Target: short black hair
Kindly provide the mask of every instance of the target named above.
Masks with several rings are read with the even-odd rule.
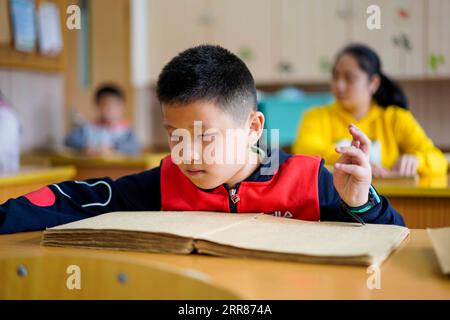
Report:
[[[118,86],[111,84],[107,84],[109,85],[103,85],[97,88],[95,95],[95,102],[98,104],[101,99],[105,96],[111,95],[116,97],[123,101],[125,101],[125,95],[122,89]]]
[[[257,110],[256,89],[253,77],[244,62],[234,54],[220,46],[212,45],[200,45],[186,50],[180,53],[165,66],[159,76],[157,84],[157,95],[161,104],[186,104],[198,101],[211,101],[221,109],[229,113],[237,120],[245,121],[251,111]]]

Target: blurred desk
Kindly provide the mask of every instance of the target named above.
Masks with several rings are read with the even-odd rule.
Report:
[[[450,226],[450,175],[442,175],[444,176],[426,177],[421,177],[414,179],[374,179],[373,184],[380,193],[388,198],[396,209],[404,216],[406,225],[410,228],[421,228]]]
[[[115,179],[128,175],[140,172],[159,166],[160,162],[168,153],[159,153],[145,154],[134,157],[116,155],[108,157],[92,157],[79,155],[71,153],[62,153],[58,154],[54,154],[50,156],[50,162],[54,165],[75,165],[77,172],[75,180],[83,180],[93,178],[109,177]]]
[[[6,174],[0,175],[0,204],[11,198],[14,198],[36,190],[47,185],[67,180],[74,179],[76,172],[74,166],[49,167],[31,166],[25,166],[21,168],[19,172],[12,174]]]
[[[17,257],[14,261],[20,264],[20,257],[33,255],[42,257],[48,254],[56,254],[103,257],[112,261],[120,260],[135,264],[146,264],[150,263],[191,272],[244,299],[450,299],[450,279],[442,274],[428,236],[425,230],[411,230],[410,236],[385,262],[381,267],[380,289],[369,290],[366,283],[371,275],[365,267],[355,266],[311,264],[265,260],[224,258],[192,254],[188,255],[161,254],[49,247],[39,246],[41,232],[22,233],[11,235],[0,235],[0,266],[7,270],[0,271],[0,296],[6,292],[9,297],[23,293],[28,287],[27,280],[45,284],[45,279],[19,278],[16,272],[18,265],[2,263],[12,256]],[[99,274],[82,273],[82,289],[105,283],[105,277],[116,283],[115,275],[120,269],[117,263],[109,263],[109,269]],[[60,286],[65,285],[67,263],[73,260],[67,259],[65,264],[61,264],[43,275],[65,276]],[[76,291],[84,290],[65,290],[63,297],[71,299],[78,297]],[[50,295],[52,290],[57,290],[55,280],[52,285],[46,285],[45,289]],[[109,294],[110,297],[132,298],[136,295],[125,297],[118,294]],[[129,286],[139,282],[130,275]],[[111,290],[121,290],[119,285],[110,285]]]

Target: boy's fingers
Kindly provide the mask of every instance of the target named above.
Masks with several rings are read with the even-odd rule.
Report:
[[[353,147],[339,147],[335,150],[339,153],[343,155],[349,156],[357,160],[358,163],[361,164],[369,165],[369,162],[366,154],[360,149]]]
[[[349,127],[349,131],[355,141],[356,139],[360,143],[359,147],[362,151],[368,155],[369,153],[371,143],[370,139],[366,136],[364,132],[362,132],[359,128],[352,124]]]
[[[334,167],[335,167],[335,169],[357,177],[363,177],[364,175],[364,169],[361,167],[357,165],[352,164],[348,164],[336,163]]]
[[[360,147],[360,141],[358,140],[353,139],[351,145],[352,146],[358,148]]]

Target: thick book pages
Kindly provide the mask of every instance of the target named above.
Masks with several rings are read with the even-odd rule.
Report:
[[[442,271],[445,275],[450,275],[450,227],[446,227],[444,228],[432,229],[428,229],[428,233],[431,239],[432,244],[438,260]]]
[[[235,214],[211,212],[113,212],[48,229],[43,233],[42,245],[79,247],[102,249],[131,250],[149,252],[188,253],[195,252],[220,256],[250,258],[258,258],[321,263],[354,264],[364,265],[381,264],[398,245],[410,234],[407,228],[398,226],[333,222],[313,222],[290,219],[261,214]]]

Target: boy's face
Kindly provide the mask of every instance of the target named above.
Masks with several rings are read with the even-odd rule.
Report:
[[[119,122],[123,119],[124,101],[118,97],[111,95],[105,95],[100,98],[97,104],[98,116],[100,121],[106,124],[111,125],[117,124]]]
[[[242,171],[244,167],[249,165],[250,153],[250,146],[255,143],[260,136],[251,129],[252,115],[249,115],[248,120],[240,123],[229,114],[223,111],[214,103],[206,101],[200,101],[187,104],[179,104],[163,105],[164,124],[168,133],[169,144],[173,160],[187,177],[198,187],[204,189],[211,189],[225,183],[233,184],[233,179]]]

